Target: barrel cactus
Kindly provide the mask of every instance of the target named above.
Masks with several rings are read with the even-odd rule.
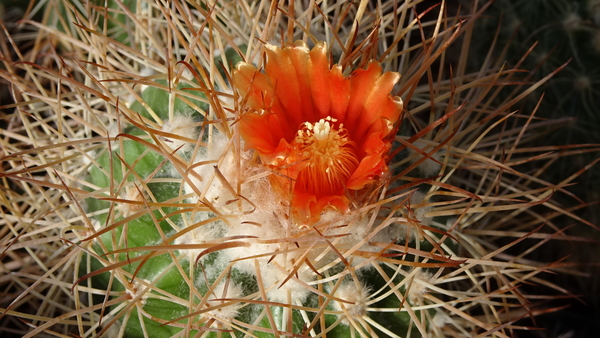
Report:
[[[492,59],[473,74],[465,70],[474,23],[486,7],[452,17],[444,4],[426,8],[418,1],[380,2],[251,1],[157,2],[140,0],[125,2],[47,2],[43,23],[29,22],[39,30],[35,53],[20,55],[0,73],[14,87],[4,159],[9,165],[2,174],[12,191],[5,253],[32,257],[10,277],[15,295],[2,312],[14,331],[31,338],[37,334],[122,337],[380,337],[511,336],[515,321],[543,312],[518,285],[533,282],[561,292],[561,287],[546,283],[541,275],[554,270],[570,272],[563,264],[531,261],[526,257],[547,241],[584,240],[567,236],[554,221],[566,216],[585,223],[569,210],[554,203],[550,197],[576,177],[552,185],[539,178],[543,170],[530,170],[529,163],[552,163],[548,148],[527,147],[536,124],[531,112],[513,113],[514,106],[548,78],[510,95],[498,95],[519,78],[517,70],[496,68]],[[40,304],[35,316],[28,316],[26,306]],[[448,55],[451,48],[461,53],[459,60]],[[573,146],[564,157],[587,147]]]

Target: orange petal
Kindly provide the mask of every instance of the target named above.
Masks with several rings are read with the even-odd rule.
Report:
[[[303,122],[310,121],[314,121],[318,120],[317,115],[313,106],[313,101],[311,93],[310,72],[309,63],[310,65],[309,49],[303,41],[297,41],[293,46],[283,49],[287,52],[294,67],[299,90],[300,103],[299,107],[304,120]]]
[[[236,67],[233,73],[233,78],[236,86],[240,92],[244,97],[248,96],[248,105],[255,110],[269,109],[273,100],[273,90],[266,75],[261,73],[252,65],[241,61]]]
[[[369,130],[368,135],[362,147],[363,156],[357,168],[348,180],[347,188],[353,190],[362,189],[364,186],[383,174],[387,169],[386,161],[387,153],[391,147],[390,143],[383,140],[388,132],[386,125],[388,123],[384,119],[373,124]]]
[[[281,107],[279,101],[274,97],[273,88],[269,80],[265,74],[261,73],[253,66],[244,62],[240,62],[236,67],[233,73],[233,79],[236,87],[242,96],[248,99],[247,104],[252,110],[259,112],[264,110],[265,114],[274,115],[278,116],[276,120],[278,124],[273,124],[275,121],[271,118],[271,127],[278,129],[285,135],[286,140],[291,141],[295,136],[297,130],[296,121],[290,121],[290,118]]]
[[[271,132],[271,129],[268,122],[268,116],[252,113],[244,114],[240,120],[240,132],[245,141],[247,149],[253,148],[262,153],[272,153],[279,142],[279,139],[274,138]]]
[[[384,118],[391,121],[393,125],[399,117],[402,109],[401,99],[399,97],[393,98],[389,94],[400,77],[398,73],[391,72],[387,72],[378,78],[373,87],[371,92],[365,102],[363,112],[361,113],[354,132],[354,140],[359,143],[361,142],[367,129],[379,119]]]
[[[350,99],[347,110],[345,123],[354,140],[355,135],[350,126],[356,126],[360,121],[361,115],[365,107],[366,101],[372,90],[377,80],[381,75],[382,68],[378,62],[370,62],[367,69],[360,69],[354,72],[350,78],[351,86]]]
[[[368,184],[372,182],[377,178],[383,175],[387,169],[386,164],[381,154],[373,154],[367,156],[363,158],[358,167],[354,173],[350,178],[347,183],[347,188],[350,190],[358,190],[364,188]]]
[[[342,71],[342,67],[339,65],[334,65],[330,73],[330,93],[331,101],[330,116],[337,119],[341,123],[346,123],[346,113],[350,99],[351,85],[350,81],[343,76]]]
[[[330,92],[330,76],[329,61],[327,55],[327,49],[325,43],[318,43],[310,52],[310,61],[308,67],[308,73],[310,77],[310,91],[315,109],[318,115],[316,120],[330,116],[330,107],[332,100]]]
[[[281,108],[286,112],[286,116],[293,127],[298,128],[304,122],[303,118],[301,102],[301,95],[296,70],[290,57],[287,52],[273,45],[267,44],[265,48],[267,55],[267,62],[265,66],[266,75],[270,78],[277,98],[281,104]]]
[[[298,224],[305,225],[316,223],[320,218],[322,212],[329,208],[343,212],[348,212],[348,206],[350,202],[346,196],[342,195],[323,196],[317,199],[317,197],[313,195],[300,192],[295,192],[291,202],[293,213],[293,217]]]

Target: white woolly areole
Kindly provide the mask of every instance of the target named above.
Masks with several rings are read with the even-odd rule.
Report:
[[[242,288],[237,284],[232,281],[227,282],[221,281],[213,290],[213,291],[209,296],[207,302],[210,307],[217,307],[217,308],[206,312],[213,316],[229,322],[236,317],[241,306],[242,302],[231,300],[240,299],[243,295]],[[228,304],[224,306],[219,306],[223,304]]]
[[[371,242],[383,242],[390,243],[392,239],[384,228],[376,233],[372,227],[370,215],[366,215],[353,214],[343,215],[336,211],[330,210],[322,215],[320,223],[327,226],[318,228],[325,236],[341,236],[329,241],[339,249],[368,252],[378,252],[382,249],[377,246],[371,245]],[[314,255],[313,264],[318,270],[324,271],[323,267],[330,267],[332,263],[341,262],[339,254],[327,247],[323,250],[318,250]],[[358,265],[368,259],[367,257],[353,256],[352,261],[353,265]],[[371,263],[366,267],[372,267]],[[324,240],[321,244],[325,245]]]
[[[110,138],[114,138],[121,133],[124,128],[125,130],[126,124],[123,122],[120,123],[115,120],[113,120],[107,125],[105,130],[106,134],[106,136]]]
[[[179,114],[176,114],[173,119],[164,123],[161,130],[164,132],[180,136],[194,140],[198,138],[198,129],[194,125],[194,121],[192,117]],[[163,137],[163,139],[168,146],[173,150],[177,149],[177,153],[181,154],[182,153],[189,150],[193,147],[193,144],[187,142],[176,138]]]
[[[339,286],[339,287],[334,294],[334,296],[346,302],[337,301],[333,301],[332,305],[335,311],[346,311],[343,315],[346,313],[353,318],[361,317],[367,315],[368,309],[367,301],[368,301],[370,293],[370,289],[361,283],[348,282]],[[349,324],[347,318],[341,322],[345,324]]]
[[[143,77],[148,77],[153,75],[156,73],[153,69],[149,68],[142,68],[140,71],[140,76]],[[142,85],[141,84],[140,89],[142,93],[147,87],[148,89],[148,85]]]
[[[430,225],[431,217],[426,216],[427,213],[432,210],[431,206],[416,206],[427,202],[425,199],[426,195],[419,191],[415,191],[410,198],[410,203],[411,209],[416,219],[421,223],[425,225]]]
[[[264,287],[268,288],[267,295],[269,300],[286,304],[289,302],[296,304],[303,303],[310,294],[311,292],[309,288],[298,281],[307,283],[315,279],[314,272],[307,270],[307,266],[304,266],[294,274],[292,279],[286,280],[291,272],[292,266],[288,266],[287,270],[283,270],[274,264],[270,263],[261,266],[261,273]]]
[[[420,160],[424,157],[423,153],[428,154],[437,145],[432,145],[425,142],[421,140],[418,140],[413,143],[417,148],[421,149],[422,152],[418,152],[411,148],[407,148],[408,150],[409,162],[412,164]],[[430,158],[426,158],[423,162],[418,165],[417,168],[425,177],[429,177],[437,175],[440,171],[441,165]],[[429,156],[439,162],[440,162],[445,150],[441,149],[434,153]]]
[[[417,304],[421,303],[424,295],[428,292],[428,288],[427,284],[431,284],[433,277],[434,276],[430,273],[422,270],[418,270],[412,277],[406,277],[411,278],[410,285],[406,287],[408,287],[408,291],[406,296],[411,304]]]
[[[117,204],[117,209],[121,211],[125,217],[127,217],[141,210],[145,207],[143,202],[147,197],[141,189],[133,185],[128,185],[125,189],[123,196],[121,196],[124,202]]]
[[[445,324],[453,322],[452,321],[452,319],[446,314],[442,312],[436,312],[436,313],[432,319],[431,323],[435,326],[439,328],[440,328],[446,325]]]
[[[233,148],[227,137],[217,133],[213,133],[213,138],[208,147],[201,148],[194,161],[195,166],[194,170],[194,174],[187,175],[189,182],[185,181],[184,190],[186,194],[192,194],[195,196],[190,198],[190,202],[194,203],[198,202],[198,197],[203,196],[210,203],[219,209],[222,208],[224,213],[228,213],[234,208],[228,208],[226,204],[230,201],[237,198],[232,194],[230,187],[235,187],[239,174],[236,158],[232,148]]]
[[[189,231],[175,239],[174,244],[203,244],[216,241],[217,239],[221,238],[224,232],[224,224],[218,221],[199,226],[191,231]],[[199,255],[206,249],[201,248],[199,249],[190,249],[185,251],[190,261],[194,262]],[[204,221],[210,218],[207,213],[202,212],[197,214],[195,221],[196,223]],[[200,259],[201,262],[209,256],[205,256]],[[212,275],[208,278],[212,280]]]
[[[126,293],[129,294],[132,299],[139,296],[139,302],[142,307],[146,303],[150,289],[151,288],[146,288],[148,287],[139,281],[142,280],[148,284],[151,284],[151,281],[137,277],[133,282],[126,286]]]
[[[424,205],[428,202],[425,199],[426,195],[419,191],[415,191],[411,196],[405,207],[410,209],[413,213],[406,212],[406,217],[412,219],[407,222],[398,222],[387,227],[386,231],[389,239],[397,239],[402,241],[408,239],[407,241],[422,240],[420,225],[432,226],[432,218],[425,215],[432,210],[432,206]]]

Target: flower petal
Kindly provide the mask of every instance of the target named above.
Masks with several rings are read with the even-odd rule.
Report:
[[[267,75],[271,80],[276,97],[281,104],[281,108],[286,112],[286,116],[289,120],[292,127],[298,128],[304,122],[302,106],[301,102],[302,100],[299,83],[295,67],[288,53],[273,45],[267,44],[265,48],[267,56],[267,62],[265,66],[265,71]]]
[[[262,153],[272,153],[275,149],[276,145],[280,142],[274,138],[271,132],[269,125],[267,116],[253,113],[254,114],[245,114],[239,123],[240,125],[240,132],[246,143],[246,148],[248,149],[252,148]]]
[[[389,94],[400,77],[399,73],[391,72],[387,72],[379,77],[373,86],[371,92],[365,102],[363,112],[361,113],[354,132],[354,140],[360,144],[367,129],[378,120],[382,118],[392,121],[396,121],[399,117],[402,110],[402,100],[398,97],[393,97]]]
[[[299,103],[299,107],[303,118],[303,122],[310,121],[314,121],[318,120],[317,114],[315,114],[311,92],[310,71],[309,64],[310,64],[309,49],[303,41],[297,41],[293,46],[285,49],[294,67],[296,79],[298,86],[300,102]]]
[[[342,73],[342,67],[339,65],[334,65],[330,73],[330,93],[331,101],[330,116],[336,119],[341,123],[346,123],[347,118],[346,113],[350,101],[351,91],[351,83]]]
[[[373,124],[361,150],[365,153],[357,168],[347,182],[347,188],[351,190],[358,190],[364,188],[366,185],[382,175],[387,171],[386,156],[391,146],[389,142],[385,142],[384,139],[387,133],[387,127],[382,125],[387,123],[383,120]]]
[[[260,122],[262,126],[271,128],[278,137],[283,134],[286,140],[291,142],[295,136],[297,129],[296,123],[292,121],[273,94],[273,88],[268,78],[265,74],[261,73],[253,66],[247,63],[241,62],[236,67],[233,73],[233,78],[235,85],[238,89],[243,97],[247,99],[247,105],[252,111],[241,116],[241,121],[248,118],[255,113],[269,116]],[[242,136],[246,139],[244,132],[252,132],[250,127],[242,129]],[[258,119],[255,118],[252,123],[259,123]],[[249,143],[248,147],[253,148],[252,143]]]
[[[322,212],[329,208],[343,212],[347,212],[350,201],[346,196],[342,195],[322,196],[317,199],[317,197],[313,195],[298,191],[295,190],[291,205],[294,215],[293,215],[297,222],[302,225],[314,224],[319,220]]]
[[[361,116],[365,108],[366,102],[377,80],[381,75],[382,68],[378,62],[369,62],[367,69],[360,69],[355,71],[350,78],[351,86],[350,99],[346,114],[345,124],[349,126],[357,126],[357,123],[361,123]],[[355,140],[355,130],[350,130],[351,135]]]
[[[327,49],[325,43],[320,43],[310,51],[310,61],[308,67],[308,74],[310,78],[310,91],[315,109],[318,115],[316,120],[330,116],[330,107],[333,101],[334,105],[339,103],[335,100],[332,100],[331,93],[329,61],[327,55]],[[335,115],[331,117],[337,118]]]
[[[269,109],[273,100],[273,91],[272,86],[267,76],[257,71],[257,69],[252,65],[241,61],[236,67],[236,69],[233,74],[233,78],[236,86],[243,96],[247,96],[248,100],[248,105],[252,107],[254,110]]]

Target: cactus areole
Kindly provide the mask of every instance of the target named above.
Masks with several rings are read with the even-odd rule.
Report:
[[[294,222],[300,226],[307,226],[319,220],[322,212],[329,208],[346,213],[351,202],[350,193],[367,187],[383,176],[387,169],[387,153],[391,146],[389,138],[393,133],[403,107],[401,98],[389,95],[400,75],[394,72],[382,73],[382,67],[377,61],[371,61],[366,68],[357,70],[349,76],[344,76],[340,65],[330,66],[326,43],[319,43],[311,51],[301,40],[282,49],[269,44],[265,47],[267,58],[263,73],[254,66],[244,62],[238,64],[233,74],[234,84],[247,104],[240,118],[240,132],[248,148],[258,152],[263,163],[272,167],[278,173],[270,178],[271,184],[291,201],[290,205]]]

